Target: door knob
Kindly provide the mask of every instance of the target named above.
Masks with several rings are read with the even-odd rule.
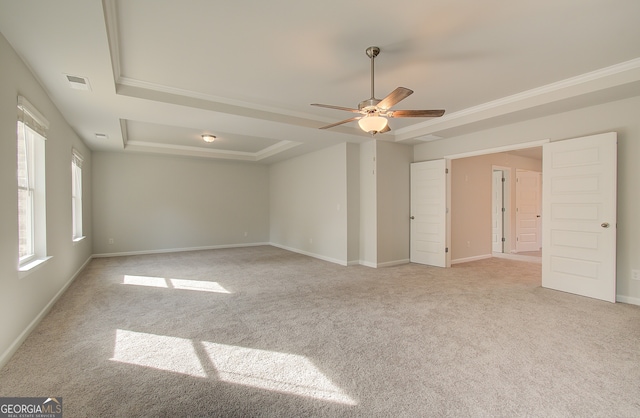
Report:
[[[605,228],[609,228],[610,226],[610,224],[606,222],[605,222],[601,224],[601,227]]]
[[[416,218],[414,216],[410,216],[411,221],[412,220]]]

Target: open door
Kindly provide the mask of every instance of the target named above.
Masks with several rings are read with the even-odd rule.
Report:
[[[447,165],[445,159],[415,163],[411,164],[411,217],[410,240],[410,262],[442,267],[450,267],[450,257],[448,257],[446,220],[447,220]]]
[[[543,144],[543,231],[542,286],[615,303],[616,289],[616,204],[617,136],[615,132]]]

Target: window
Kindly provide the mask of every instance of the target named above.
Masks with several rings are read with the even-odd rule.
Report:
[[[23,271],[28,270],[46,259],[46,210],[45,187],[45,138],[48,122],[27,100],[20,96],[18,100],[17,147],[18,211],[18,239],[19,269]]]
[[[72,178],[72,240],[77,241],[83,238],[82,207],[82,169],[83,157],[75,150],[72,151],[72,162],[71,166]]]

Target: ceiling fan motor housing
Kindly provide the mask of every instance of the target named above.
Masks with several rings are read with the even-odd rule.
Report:
[[[358,106],[358,110],[362,111],[366,111],[368,113],[372,112],[377,110],[377,105],[382,101],[374,98],[370,98],[359,103]]]

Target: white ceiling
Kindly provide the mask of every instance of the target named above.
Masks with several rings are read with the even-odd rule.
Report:
[[[370,62],[364,51],[370,45],[382,48],[376,63],[376,97],[381,98],[400,85],[416,92],[393,109],[447,109],[443,118],[391,119],[391,132],[375,136],[379,139],[414,144],[529,118],[640,94],[640,2],[636,0],[483,0],[410,0],[353,2],[333,0],[313,2],[289,0],[254,1],[168,0],[24,0],[0,2],[0,30],[35,74],[72,127],[93,150],[156,152],[269,163],[346,141],[357,143],[370,140],[353,122],[323,131],[316,128],[351,117],[352,113],[309,106],[313,102],[353,107],[370,96]],[[89,78],[91,91],[72,90],[64,77],[69,74]],[[218,136],[218,140],[207,145],[199,138],[204,132]],[[107,134],[109,139],[96,140],[95,133]]]

